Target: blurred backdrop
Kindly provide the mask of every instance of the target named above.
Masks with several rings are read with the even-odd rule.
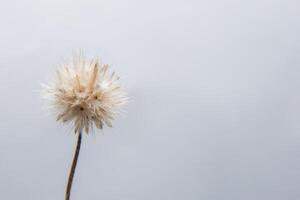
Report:
[[[87,56],[97,56],[119,74],[124,87],[131,99],[123,114],[115,121],[113,129],[105,129],[89,136],[84,136],[72,193],[73,200],[214,200],[300,200],[300,27],[299,0],[254,0],[250,1],[194,0],[179,1],[161,0],[144,1],[132,0],[105,0],[101,1],[93,0],[80,1],[62,0],[40,1],[24,1],[2,1],[0,11],[0,93],[0,199],[19,200],[48,200],[63,199],[67,175],[74,149],[75,139],[70,127],[56,123],[40,95],[41,83],[50,81],[54,75],[57,65],[70,58],[73,52],[83,49]]]

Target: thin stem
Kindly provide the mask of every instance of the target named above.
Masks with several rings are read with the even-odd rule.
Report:
[[[77,163],[80,150],[82,134],[81,132],[82,131],[78,132],[78,136],[76,148],[72,163],[72,165],[70,171],[67,185],[66,190],[65,196],[65,200],[69,200],[70,199],[70,195],[73,179]]]

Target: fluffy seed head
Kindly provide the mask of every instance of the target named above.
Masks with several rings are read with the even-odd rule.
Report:
[[[60,66],[57,72],[56,80],[52,84],[46,85],[46,96],[49,100],[52,106],[57,113],[57,121],[66,122],[72,122],[76,133],[83,130],[88,133],[94,126],[102,130],[104,124],[111,128],[112,124],[112,121],[122,105],[126,102],[126,98],[120,87],[119,78],[115,73],[116,72],[109,73],[109,66],[100,64],[97,59],[87,60],[82,55],[73,58],[73,61]]]

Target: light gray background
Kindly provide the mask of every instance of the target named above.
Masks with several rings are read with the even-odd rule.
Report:
[[[75,139],[69,128],[56,123],[54,116],[45,111],[45,103],[40,97],[40,83],[49,81],[53,77],[56,66],[78,49],[84,49],[89,56],[99,56],[103,62],[111,64],[121,77],[122,82],[131,99],[125,113],[116,120],[113,129],[106,129],[98,134],[84,137],[72,194],[73,200],[274,200],[300,200],[300,13],[300,2],[295,0],[238,0],[176,1],[156,0],[148,1],[120,0],[90,1],[53,0],[49,1],[2,1],[0,11],[0,93],[0,200],[55,200],[63,199],[66,178],[72,155]]]

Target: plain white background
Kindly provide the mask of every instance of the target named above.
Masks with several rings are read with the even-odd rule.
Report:
[[[0,122],[0,200],[55,200],[63,199],[68,170],[72,156],[75,139],[70,127],[55,123],[55,117],[45,109],[45,102],[40,98],[41,83],[51,80],[58,64],[69,58],[73,52],[82,49],[90,56],[98,56],[105,63],[109,63],[120,76],[124,87],[132,100],[126,108],[126,112],[115,121],[113,130],[108,128],[83,138],[82,149],[72,191],[73,200],[243,200],[296,200],[300,199],[300,33],[300,2],[295,0],[220,0],[176,1],[160,0],[144,1],[132,0],[74,1],[68,0],[32,1],[2,1],[0,11]]]

